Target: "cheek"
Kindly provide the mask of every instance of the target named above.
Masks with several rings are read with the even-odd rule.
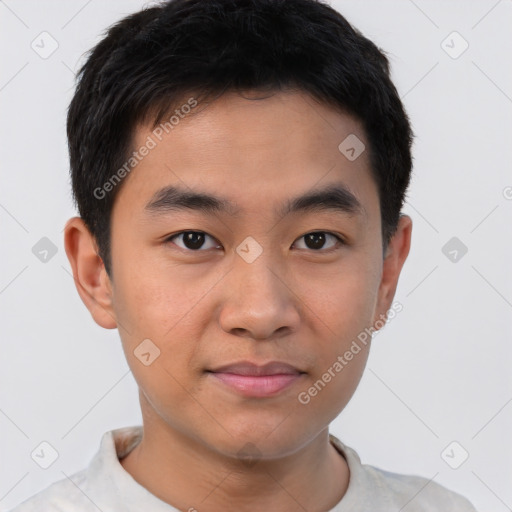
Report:
[[[309,350],[316,353],[318,363],[309,383],[316,383],[311,391],[311,399],[317,395],[322,398],[316,399],[318,408],[323,404],[338,405],[334,408],[339,411],[345,406],[358,384],[366,363],[371,339],[368,329],[372,323],[377,298],[378,282],[378,274],[371,262],[359,257],[347,262],[335,273],[324,276],[306,290],[304,296],[308,298],[309,316],[315,333],[310,342]]]
[[[180,271],[179,267],[169,268],[155,264],[145,264],[142,257],[139,261],[140,265],[137,270],[126,263],[119,265],[114,292],[114,309],[118,323],[124,327],[119,329],[124,351],[136,379],[145,379],[142,387],[150,386],[171,391],[180,386],[172,377],[185,384],[193,378],[191,374],[197,359],[196,354],[201,345],[193,340],[199,340],[211,315],[207,314],[208,301],[204,297],[219,278],[215,276],[192,276],[190,271]],[[159,355],[152,364],[156,369],[149,373],[137,358],[138,346],[148,338],[157,348],[153,351]]]
[[[114,307],[117,318],[128,326],[130,335],[143,336],[163,340],[166,334],[175,328],[179,328],[189,313],[199,301],[204,292],[204,288],[198,280],[187,280],[185,275],[178,268],[170,269],[161,268],[154,262],[139,260],[137,268],[121,261],[116,276],[114,291]]]
[[[310,341],[309,351],[317,355],[317,364],[297,397],[298,401],[304,409],[305,414],[327,423],[335,419],[347,404],[355,391],[363,374],[368,357],[371,339],[367,329],[371,324],[375,301],[374,293],[371,291],[373,284],[363,279],[360,274],[354,273],[341,280],[332,281],[326,293],[315,293],[311,290],[311,309],[319,312],[317,316],[313,315],[316,335]]]
[[[378,273],[375,269],[375,263],[370,262],[363,256],[354,255],[344,261],[335,269],[326,273],[309,274],[308,283],[312,283],[303,288],[302,295],[305,303],[309,305],[314,317],[316,316],[318,322],[323,322],[329,338],[337,337],[345,341],[356,335],[371,323],[376,305],[378,288]]]
[[[115,312],[119,322],[130,329],[119,329],[123,349],[129,366],[137,383],[154,410],[164,415],[178,409],[183,411],[193,409],[191,395],[195,393],[196,377],[194,373],[195,352],[198,348],[192,341],[197,339],[202,328],[201,320],[205,314],[197,303],[203,289],[191,286],[185,287],[187,294],[183,293],[184,285],[176,273],[174,280],[159,273],[134,273],[119,274],[115,298]]]

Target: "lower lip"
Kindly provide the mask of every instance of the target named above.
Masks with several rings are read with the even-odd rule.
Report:
[[[303,374],[284,374],[261,376],[250,376],[228,373],[220,373],[210,372],[211,375],[229,387],[237,391],[246,396],[255,397],[267,397],[275,395],[289,387],[300,378]]]

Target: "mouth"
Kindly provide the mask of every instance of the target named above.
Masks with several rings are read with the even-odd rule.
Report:
[[[244,361],[223,366],[216,369],[207,371],[214,379],[225,387],[231,390],[248,397],[257,397],[261,398],[274,396],[278,394],[291,386],[303,377],[306,373],[286,363],[274,361],[261,366],[257,365],[253,363]]]

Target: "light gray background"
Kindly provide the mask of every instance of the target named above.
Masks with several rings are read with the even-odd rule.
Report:
[[[395,83],[409,112],[417,138],[414,146],[415,168],[405,212],[413,218],[413,244],[395,297],[405,309],[375,337],[367,371],[351,403],[330,428],[332,432],[358,451],[363,461],[392,471],[423,475],[466,495],[480,511],[503,512],[512,508],[512,391],[510,369],[512,359],[511,328],[512,194],[511,151],[512,89],[512,0],[448,1],[404,0],[336,1],[331,4],[390,55]],[[64,120],[82,54],[96,42],[107,26],[149,2],[134,1],[0,1],[1,43],[0,108],[1,172],[2,186],[0,190],[1,253],[0,300],[2,326],[0,408],[0,509],[6,510],[55,481],[84,468],[98,448],[101,435],[109,429],[141,423],[136,386],[123,355],[117,331],[106,331],[96,325],[78,297],[63,246],[62,231],[66,219],[75,214],[71,202]],[[44,471],[29,456],[42,441],[48,441],[60,454],[55,463]],[[53,54],[44,60],[30,46],[46,30],[60,45]],[[43,264],[31,250],[42,237],[48,237],[57,247],[56,255]],[[467,246],[468,252],[454,263],[443,254],[442,247],[454,236]],[[470,457],[457,469],[450,468],[440,454],[454,440],[460,444],[448,451],[452,465],[466,449]],[[449,34],[456,30],[470,46],[458,59],[450,56],[461,51],[463,41]]]

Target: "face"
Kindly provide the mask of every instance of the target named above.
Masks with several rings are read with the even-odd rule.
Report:
[[[256,101],[230,93],[184,117],[169,133],[156,138],[149,126],[138,126],[134,147],[142,147],[150,135],[157,143],[124,180],[115,202],[111,222],[112,280],[101,270],[102,308],[90,308],[96,321],[106,327],[118,327],[129,366],[139,386],[144,419],[198,441],[221,454],[235,456],[247,442],[255,443],[263,456],[271,458],[292,453],[327,427],[346,405],[360,380],[368,355],[369,344],[358,343],[359,351],[348,360],[344,356],[361,333],[389,310],[401,267],[408,249],[407,232],[388,260],[383,259],[378,190],[370,172],[367,150],[354,160],[337,148],[351,133],[369,147],[361,124],[352,117],[338,113],[302,93],[279,93]],[[285,363],[291,367],[273,366],[275,376],[240,376],[240,368],[220,371],[222,366],[245,362],[260,366],[270,362]]]

